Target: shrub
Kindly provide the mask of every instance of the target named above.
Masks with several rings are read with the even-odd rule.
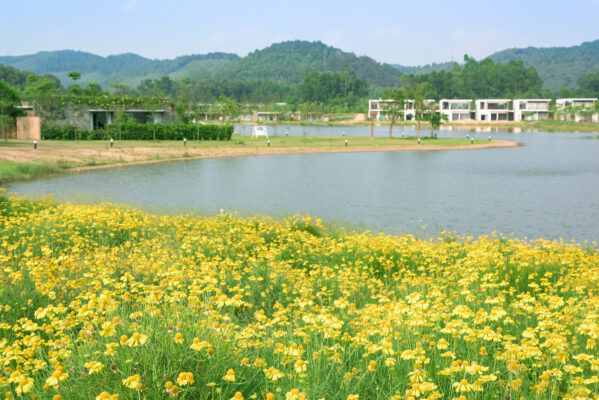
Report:
[[[116,124],[109,125],[106,130],[96,130],[92,131],[79,129],[73,126],[44,126],[42,129],[42,139],[47,140],[102,140],[111,138],[126,140],[183,140],[184,137],[190,140],[230,140],[232,136],[234,128],[230,125],[221,126],[217,125],[175,124],[139,124],[134,123],[118,125]]]

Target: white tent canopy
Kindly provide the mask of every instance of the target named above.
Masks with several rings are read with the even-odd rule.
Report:
[[[254,126],[252,132],[251,137],[254,138],[261,137],[267,137],[268,139],[268,133],[266,127],[267,126]]]

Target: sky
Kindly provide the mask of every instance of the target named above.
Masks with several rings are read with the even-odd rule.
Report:
[[[361,56],[365,55],[381,62],[406,65],[422,65],[436,62],[461,61],[465,53],[479,59],[506,48],[534,46],[539,47],[570,46],[599,38],[599,0],[522,0],[476,1],[458,0],[442,1],[432,0],[320,1],[306,0],[250,1],[224,0],[202,1],[180,0],[32,0],[28,1],[0,0],[0,55],[23,55],[45,50],[80,50],[104,56],[132,52],[148,58],[166,59],[183,55],[216,52],[234,53],[242,56],[275,43],[288,40],[318,41]]]

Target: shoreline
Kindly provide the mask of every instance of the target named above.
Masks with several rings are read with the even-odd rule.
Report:
[[[489,143],[461,144],[453,145],[417,144],[364,146],[360,145],[345,147],[317,147],[313,146],[269,147],[239,147],[175,148],[153,148],[142,145],[127,148],[103,149],[70,149],[71,153],[89,151],[91,159],[66,160],[62,157],[69,157],[67,150],[59,148],[50,150],[56,153],[49,153],[46,158],[22,160],[17,153],[10,157],[3,155],[0,147],[0,162],[13,163],[28,167],[43,166],[40,171],[19,171],[16,177],[0,179],[0,186],[22,181],[26,181],[69,174],[76,174],[92,171],[164,163],[219,158],[297,154],[348,153],[377,152],[420,151],[480,150],[484,149],[518,147],[523,145],[515,141],[495,140]],[[85,165],[92,161],[94,165]]]
[[[433,145],[393,146],[386,146],[379,148],[364,147],[344,148],[340,149],[332,148],[252,148],[247,151],[235,152],[224,154],[215,154],[184,157],[178,157],[148,160],[133,161],[129,162],[75,167],[63,170],[64,173],[79,173],[91,171],[125,167],[157,164],[171,162],[191,161],[204,159],[227,158],[253,156],[285,155],[302,154],[343,153],[382,152],[413,151],[474,150],[517,147],[523,146],[520,142],[512,141],[498,141],[488,144],[477,144],[449,147],[445,146]]]

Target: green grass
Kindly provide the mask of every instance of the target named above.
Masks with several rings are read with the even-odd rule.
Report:
[[[32,163],[6,161],[0,161],[0,184],[18,180],[39,178],[59,173],[61,170],[65,169],[64,164],[46,162]]]

